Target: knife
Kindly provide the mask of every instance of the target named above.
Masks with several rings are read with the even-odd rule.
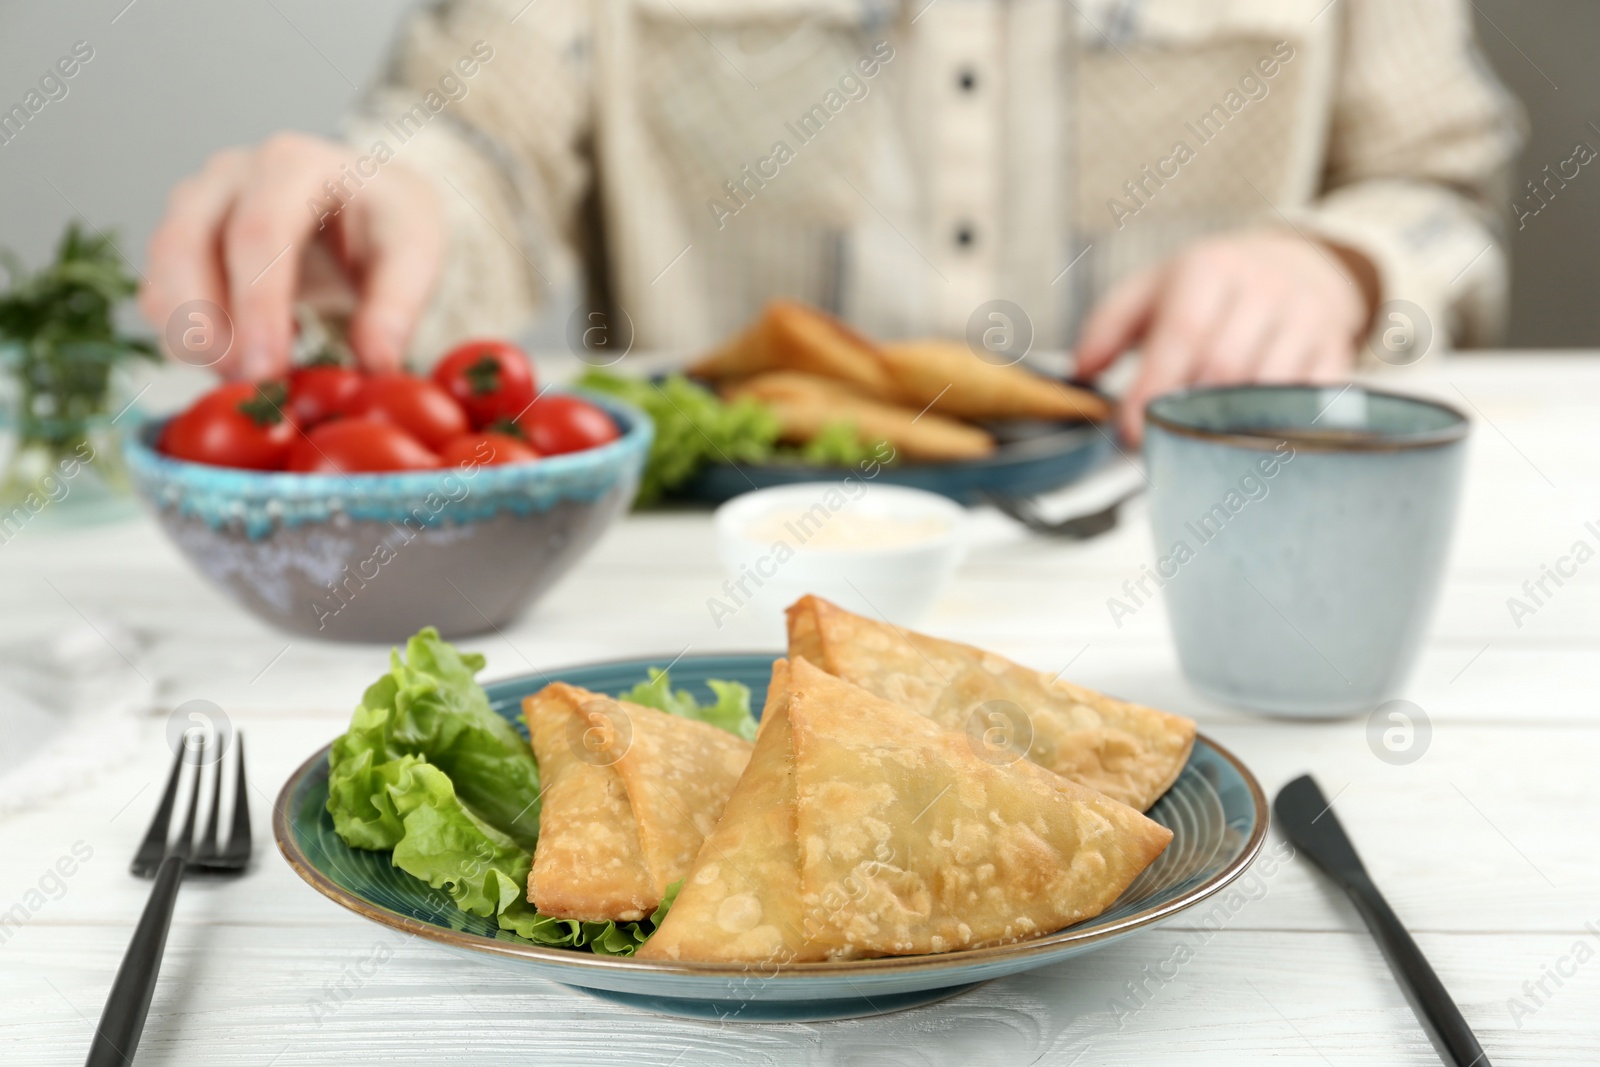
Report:
[[[1317,783],[1306,774],[1286,784],[1274,799],[1274,814],[1280,830],[1348,895],[1374,937],[1429,1038],[1444,1063],[1453,1067],[1489,1067],[1489,1060],[1446,989],[1408,932],[1377,889]]]

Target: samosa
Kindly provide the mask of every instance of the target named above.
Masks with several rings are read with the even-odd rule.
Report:
[[[828,313],[795,301],[775,299],[767,304],[757,322],[720,348],[689,367],[689,374],[719,382],[740,379],[770,370],[790,370],[818,375],[844,383],[864,396],[888,399],[893,395],[893,384],[879,357],[876,344]]]
[[[767,964],[953,951],[1040,937],[1101,913],[1170,842],[1172,832],[1123,805],[1026,762],[994,763],[976,753],[967,737],[796,659],[777,665],[757,749],[715,832],[707,840],[672,911],[638,956],[645,959],[738,961]]]
[[[985,734],[992,720],[1011,733],[1030,761],[1142,811],[1148,809],[1176,780],[1187,762],[1197,732],[1193,720],[1113,698],[1048,676],[978,648],[921,634],[854,614],[812,595],[788,607],[789,656],[804,656],[823,669],[869,691],[924,714],[948,728]]]
[[[637,954],[640,959],[688,959],[723,962],[768,962],[774,965],[828,959],[830,950],[805,938],[801,899],[796,824],[795,774],[789,718],[789,664],[781,659],[775,662],[752,758],[729,799],[720,822],[707,838],[666,920]]]
[[[593,921],[636,921],[654,912],[673,882],[683,879],[750,757],[752,744],[713,726],[556,682],[524,700],[524,713],[544,783],[541,826],[528,887],[528,899],[545,915]]]
[[[841,382],[813,374],[790,371],[771,371],[722,387],[724,398],[754,397],[778,416],[783,441],[808,443],[829,426],[843,422],[853,425],[859,439],[888,441],[900,456],[913,461],[957,461],[979,459],[994,453],[998,445],[986,430],[936,414],[924,413],[861,396]]]
[[[1105,421],[1110,415],[1110,404],[1096,393],[1010,364],[994,364],[978,357],[964,342],[934,339],[917,341],[885,342],[876,353],[893,381],[899,401],[914,408],[924,408],[951,417],[983,421],[1017,419]]]

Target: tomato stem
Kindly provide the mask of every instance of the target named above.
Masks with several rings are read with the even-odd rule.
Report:
[[[237,406],[238,411],[248,417],[258,427],[266,427],[279,424],[285,420],[282,406],[287,400],[287,389],[283,383],[274,381],[258,383],[254,394],[249,398],[240,402]]]
[[[485,354],[464,369],[463,373],[474,396],[490,395],[500,388],[501,369],[498,359],[493,355]]]

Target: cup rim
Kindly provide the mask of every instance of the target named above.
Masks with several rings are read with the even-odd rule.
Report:
[[[1260,392],[1325,391],[1329,386],[1286,383],[1194,387],[1164,394],[1149,401],[1144,409],[1147,423],[1175,435],[1262,451],[1271,451],[1281,443],[1290,443],[1298,450],[1333,453],[1387,453],[1444,447],[1465,440],[1471,425],[1468,416],[1456,406],[1430,398],[1375,388],[1352,382],[1345,389],[1358,389],[1365,394],[1434,409],[1450,416],[1453,422],[1438,429],[1413,433],[1367,437],[1344,437],[1293,427],[1257,430],[1215,430],[1185,423],[1158,410],[1159,405],[1176,403],[1201,394]]]

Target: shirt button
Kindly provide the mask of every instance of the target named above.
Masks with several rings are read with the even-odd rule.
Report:
[[[963,249],[970,249],[976,242],[976,235],[973,227],[969,224],[964,223],[957,226],[954,232],[954,240],[956,245]]]
[[[960,89],[964,92],[971,92],[975,90],[977,83],[977,74],[970,68],[963,68],[958,72],[957,79],[957,83]]]

